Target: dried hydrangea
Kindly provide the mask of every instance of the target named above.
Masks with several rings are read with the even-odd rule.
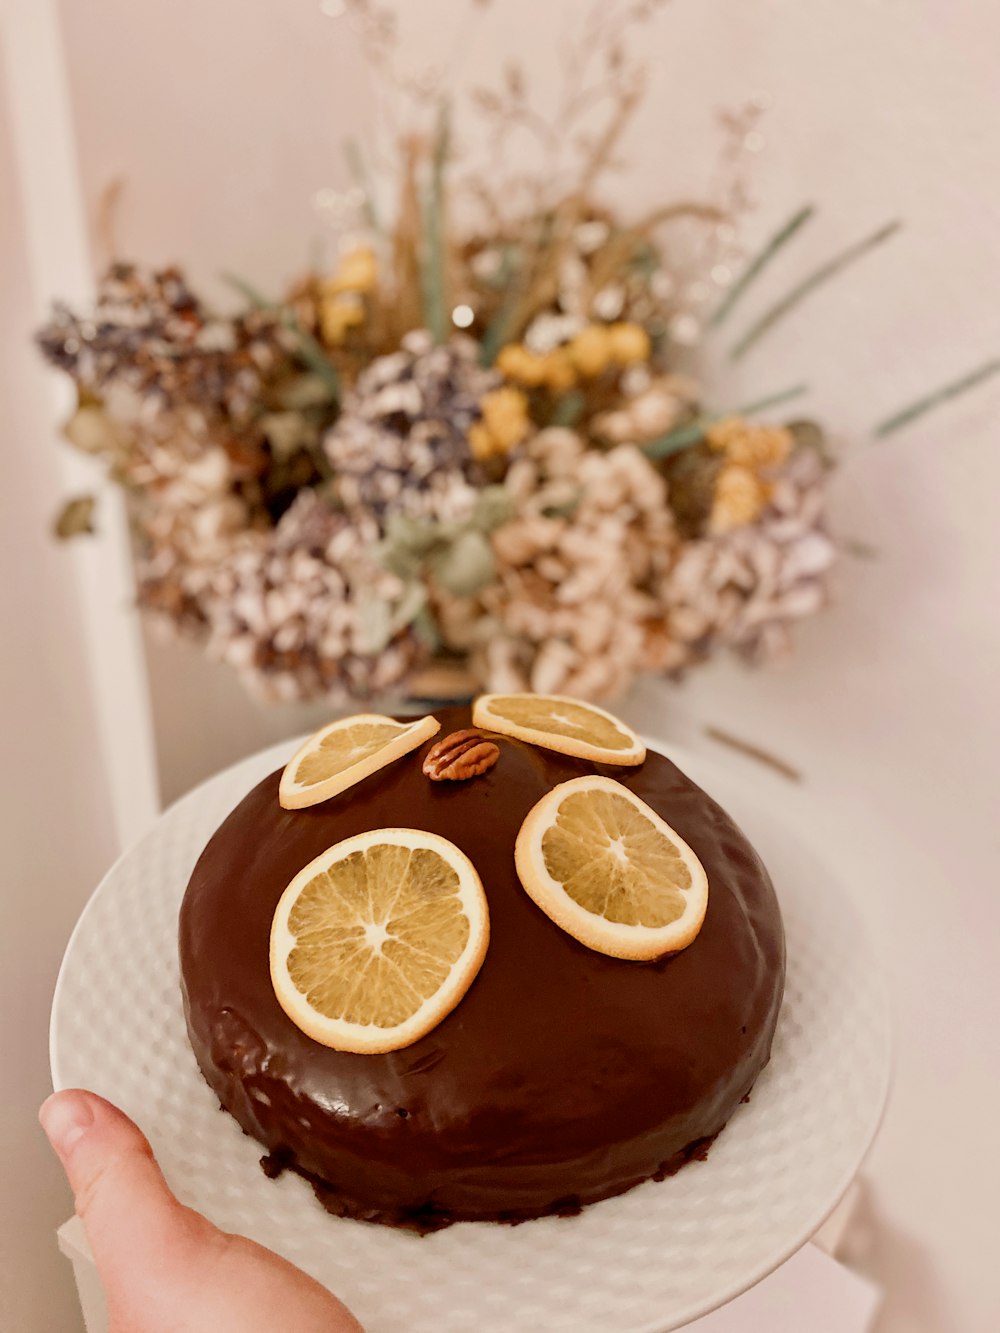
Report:
[[[472,651],[474,666],[489,689],[563,692],[590,698],[612,697],[626,688],[637,671],[656,665],[661,651],[654,621],[656,604],[650,590],[664,575],[673,557],[675,539],[663,481],[643,455],[628,444],[604,453],[591,450],[575,432],[554,427],[537,434],[513,463],[505,481],[517,514],[492,534],[496,579],[473,604],[442,599],[440,621],[451,644]]]
[[[272,532],[248,532],[230,543],[222,559],[200,566],[188,564],[182,569],[178,590],[198,608],[209,654],[235,667],[253,693],[268,700],[284,701],[326,697],[347,701],[397,689],[424,653],[411,631],[389,624],[387,637],[373,622],[371,608],[393,607],[403,590],[399,579],[376,564],[370,555],[380,532],[374,517],[360,512],[348,516],[335,510],[314,491],[303,491]]]
[[[622,385],[627,392],[619,405],[596,416],[591,424],[596,435],[613,443],[631,442],[643,443],[664,435],[675,428],[684,417],[692,415],[698,395],[693,385],[678,376],[645,376],[632,394],[627,393],[629,385]]]
[[[437,521],[463,519],[474,507],[476,495],[485,478],[482,467],[472,455],[468,439],[470,428],[480,420],[482,397],[499,384],[497,375],[478,366],[478,346],[469,338],[456,338],[446,345],[436,346],[424,330],[406,335],[399,351],[376,359],[360,375],[337,421],[325,437],[324,448],[333,471],[336,496],[348,511],[359,506],[378,515],[394,513]]]
[[[236,423],[245,422],[256,412],[266,383],[286,369],[290,357],[289,336],[276,313],[251,309],[231,318],[212,315],[192,292],[177,268],[155,270],[116,262],[102,275],[92,313],[84,318],[60,304],[36,338],[47,359],[66,372],[87,392],[105,394],[112,385],[124,386],[158,408],[196,410],[209,419],[223,415]]]
[[[669,644],[666,665],[679,669],[694,664],[721,647],[730,647],[756,662],[782,657],[790,650],[793,622],[817,612],[829,599],[828,580],[837,550],[825,527],[825,465],[815,450],[800,446],[772,479],[767,504],[752,521],[685,542],[661,587]]]
[[[503,350],[497,372],[480,367],[478,343],[461,337],[441,346],[420,330],[362,370],[336,422],[317,443],[335,407],[321,375],[304,375],[274,317],[253,313],[224,321],[206,314],[175,269],[154,273],[116,265],[104,279],[92,321],[61,311],[40,336],[49,357],[76,378],[82,401],[66,432],[79,448],[102,458],[127,487],[138,537],[139,599],[177,631],[194,633],[268,699],[358,698],[403,689],[409,674],[427,655],[431,630],[490,688],[558,691],[597,699],[618,695],[641,670],[679,671],[728,646],[757,661],[786,651],[791,623],[823,605],[835,549],[823,524],[824,472],[819,453],[799,445],[791,432],[732,419],[714,424],[704,441],[669,460],[669,484],[637,446],[691,417],[694,393],[683,381],[649,371],[647,335],[625,320],[601,328],[582,319],[556,346],[544,345],[541,328]],[[606,450],[567,428],[531,434],[535,390],[559,394],[611,368],[619,391],[588,423]],[[333,478],[317,492],[326,462]]]

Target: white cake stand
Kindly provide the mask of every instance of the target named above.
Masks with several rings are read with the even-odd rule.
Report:
[[[692,1163],[675,1176],[590,1207],[576,1218],[550,1218],[520,1225],[460,1224],[425,1238],[326,1215],[302,1180],[290,1174],[271,1182],[258,1167],[262,1149],[220,1110],[188,1046],[179,996],[176,916],[195,859],[224,816],[259,779],[285,762],[295,747],[291,742],[260,753],[211,779],[176,803],[115,865],[92,896],[67,947],[52,1006],[51,1057],[54,1085],[90,1087],[119,1105],[143,1127],[176,1194],[224,1228],[245,1234],[286,1256],[336,1292],[373,1333],[508,1333],[513,1330],[667,1333],[722,1305],[766,1276],[813,1235],[847,1189],[877,1131],[887,1095],[890,1063],[890,1027],[883,988],[857,915],[831,867],[834,857],[807,842],[755,799],[755,783],[744,773],[659,745],[737,819],[768,864],[781,900],[789,948],[786,994],[770,1064],[703,1163]]]

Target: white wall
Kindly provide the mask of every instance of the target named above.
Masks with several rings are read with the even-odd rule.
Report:
[[[763,91],[773,102],[758,170],[751,242],[761,239],[803,202],[815,202],[820,214],[732,322],[733,332],[815,262],[891,217],[903,217],[906,231],[791,316],[734,371],[719,357],[714,385],[720,402],[808,378],[812,409],[829,423],[845,451],[834,502],[839,529],[880,548],[877,561],[845,564],[840,605],[801,634],[799,656],[789,671],[755,676],[721,664],[666,698],[644,692],[644,715],[662,707],[665,727],[681,732],[705,719],[780,753],[806,772],[816,837],[861,848],[871,873],[858,889],[892,976],[901,1021],[896,1097],[869,1169],[878,1228],[869,1264],[892,1284],[883,1333],[986,1333],[1000,1304],[994,1249],[1000,1161],[990,1147],[1000,1090],[996,1053],[1000,990],[995,979],[997,822],[1000,537],[994,515],[1000,487],[1000,379],[893,439],[873,444],[869,426],[897,406],[1000,351],[995,285],[1000,229],[1000,124],[995,66],[1000,9],[972,0],[673,0],[649,40],[656,85],[629,144],[634,170],[621,181],[623,207],[698,188],[713,140],[713,109]],[[231,267],[274,287],[301,262],[314,189],[343,180],[338,141],[370,114],[344,22],[323,18],[314,0],[96,1],[64,6],[85,187],[93,207],[111,175],[127,175],[119,234],[128,252],[156,260],[181,258],[202,278]],[[292,715],[267,715],[230,692],[225,674],[180,648],[151,650],[165,792],[172,795],[223,762],[297,725]],[[500,25],[458,62],[471,80],[520,43],[542,78],[555,59],[558,14],[579,15],[585,0],[504,0],[491,8]],[[416,62],[439,49],[456,0],[410,0],[407,35]],[[60,557],[39,540],[42,500],[33,520],[21,505],[16,519],[57,588]],[[69,900],[96,874],[99,847],[74,881]],[[2,666],[37,691],[37,674],[20,661]],[[43,715],[39,698],[20,717]]]
[[[83,662],[83,639],[77,619],[69,553],[51,540],[48,532],[58,500],[57,466],[44,375],[26,338],[39,313],[31,308],[23,256],[4,88],[0,85],[0,270],[5,274],[3,315],[0,324],[0,430],[3,477],[0,487],[0,727],[0,844],[4,849],[0,895],[0,1267],[0,1328],[26,1333],[71,1330],[81,1325],[70,1270],[56,1249],[54,1231],[71,1211],[70,1195],[36,1120],[36,1108],[51,1089],[48,1065],[48,1011],[57,969],[69,932],[91,890],[114,855],[111,818]]]

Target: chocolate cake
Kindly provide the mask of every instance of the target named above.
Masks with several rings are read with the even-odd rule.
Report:
[[[420,769],[428,744],[323,804],[289,812],[278,806],[278,771],[250,791],[212,837],[192,875],[180,913],[180,965],[188,1032],[200,1067],[224,1108],[266,1148],[265,1170],[293,1169],[309,1179],[324,1206],[335,1214],[427,1230],[459,1220],[517,1220],[570,1211],[671,1173],[708,1149],[768,1061],[783,988],[784,942],[779,910],[767,872],[747,840],[720,807],[665,757],[651,751],[636,768],[604,768],[504,737],[498,763],[470,782],[431,782]],[[460,1003],[436,1028],[408,1048],[379,1056],[343,1053],[311,1041],[284,1013],[273,993],[267,959],[272,915],[285,886],[310,860],[337,841],[363,831],[405,825],[441,834],[464,851],[478,870],[488,899],[491,937],[483,967]],[[519,827],[535,802],[556,784],[589,772],[607,773],[639,795],[691,845],[706,869],[711,891],[704,925],[689,948],[654,962],[625,961],[594,952],[561,930],[528,898],[515,872],[514,845]],[[469,710],[439,710],[443,734],[469,724]]]

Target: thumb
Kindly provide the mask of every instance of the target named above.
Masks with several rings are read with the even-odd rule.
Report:
[[[98,1269],[107,1291],[112,1294],[130,1271],[174,1257],[205,1238],[200,1233],[214,1230],[208,1222],[176,1200],[166,1183],[145,1136],[122,1112],[94,1093],[76,1089],[54,1093],[41,1105],[39,1120],[66,1172]]]

